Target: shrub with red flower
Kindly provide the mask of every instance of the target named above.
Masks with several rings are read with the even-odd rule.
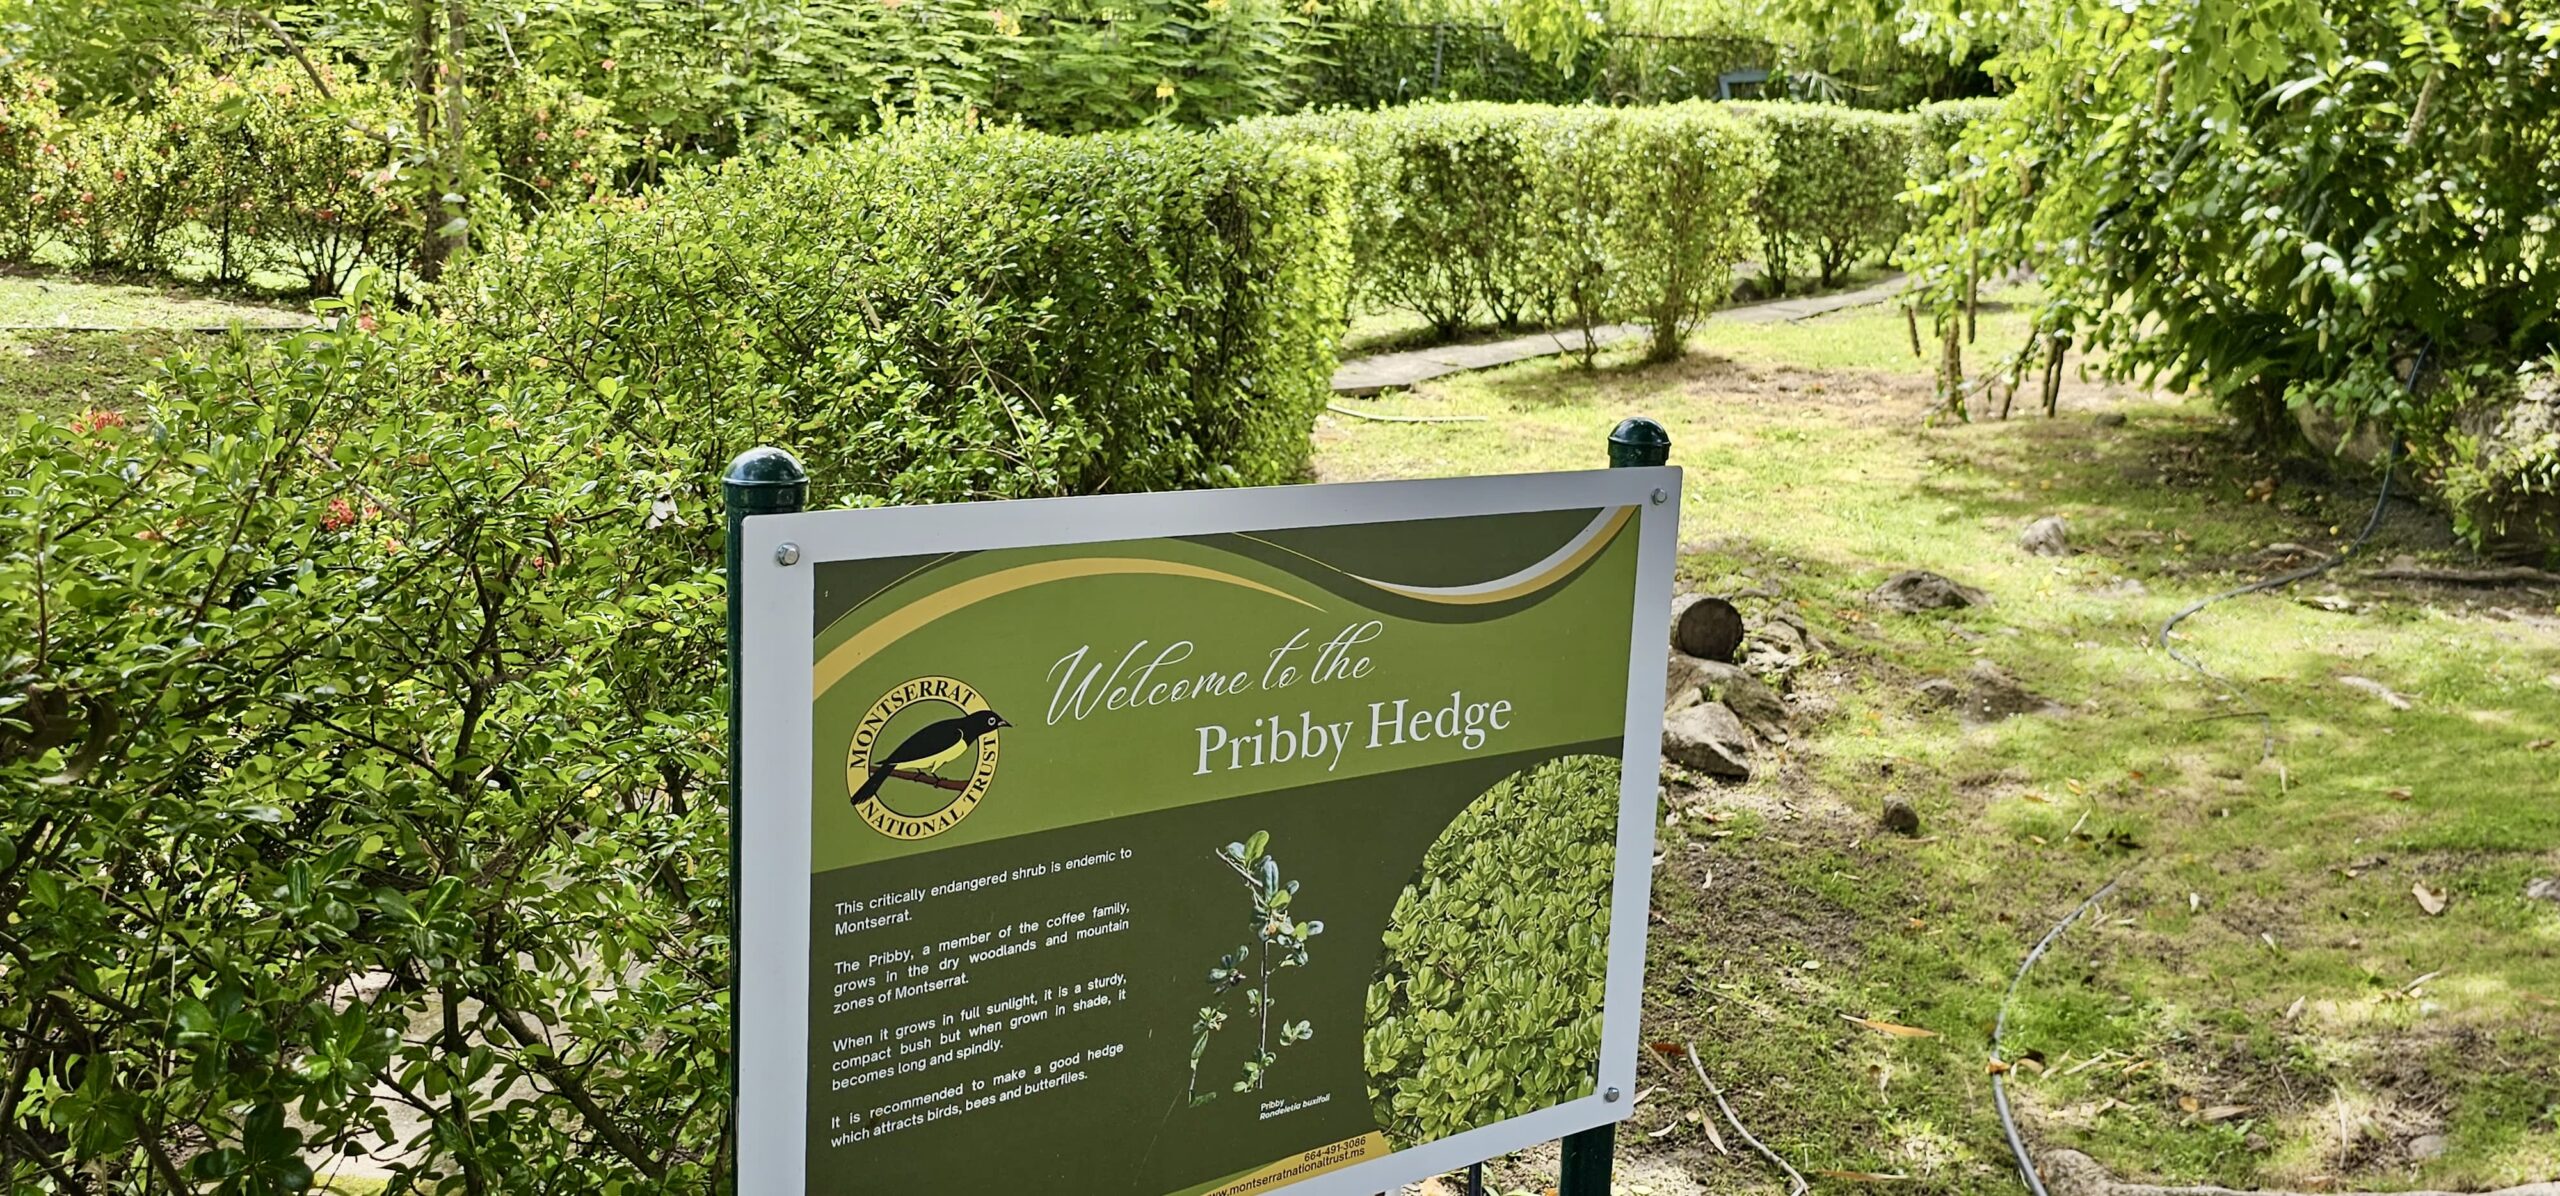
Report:
[[[127,426],[128,419],[121,411],[102,408],[91,408],[77,416],[71,421],[70,428],[76,435],[87,436],[109,428],[123,428]]]

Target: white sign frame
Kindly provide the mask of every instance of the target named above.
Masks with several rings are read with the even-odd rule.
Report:
[[[1681,499],[1682,470],[1664,466],[1557,473],[835,510],[749,517],[745,522],[737,600],[742,601],[741,705],[737,846],[737,1159],[740,1196],[805,1196],[810,957],[813,578],[818,563],[894,556],[1624,506],[1640,513],[1620,796],[1598,1081],[1591,1095],[1275,1188],[1292,1196],[1367,1196],[1629,1116],[1633,1108],[1664,702],[1661,698]]]

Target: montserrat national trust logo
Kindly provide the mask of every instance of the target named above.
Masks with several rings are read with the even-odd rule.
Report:
[[[865,823],[886,836],[906,842],[930,838],[952,829],[983,801],[999,763],[999,730],[1011,726],[974,687],[951,677],[929,676],[910,680],[891,689],[869,708],[855,729],[848,748],[846,781],[852,806]]]

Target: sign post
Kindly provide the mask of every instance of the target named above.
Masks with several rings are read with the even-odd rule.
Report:
[[[1565,1192],[1606,1192],[1609,1130],[1632,1106],[1661,715],[1660,683],[1681,484],[1658,426],[1632,421],[1612,437],[1611,471],[783,514],[737,524],[732,553],[738,706],[738,1184],[744,1196],[964,1196],[1011,1189],[1116,1196],[1364,1196],[1538,1142],[1566,1137]]]
[[[721,486],[726,527],[726,589],[728,669],[730,684],[728,755],[730,774],[728,805],[730,832],[729,872],[732,882],[728,912],[732,960],[730,992],[730,1042],[738,1042],[741,983],[735,962],[740,928],[737,878],[741,868],[740,837],[742,806],[738,781],[740,776],[743,681],[742,586],[745,580],[741,557],[744,547],[743,528],[748,517],[799,512],[807,505],[808,476],[804,466],[789,451],[759,446],[736,456],[722,474]],[[740,1070],[733,1064],[730,1072],[731,1132],[734,1136]]]
[[[1613,1171],[1615,1121],[1567,1136],[1560,1146],[1559,1196],[1609,1196]],[[1621,422],[1608,437],[1608,458],[1611,468],[1647,468],[1667,465],[1670,443],[1668,433],[1658,422],[1644,417],[1632,417]]]

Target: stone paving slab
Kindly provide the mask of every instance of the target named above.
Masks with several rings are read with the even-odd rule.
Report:
[[[1579,332],[1555,329],[1494,341],[1374,354],[1341,363],[1330,383],[1334,394],[1367,396],[1452,374],[1578,351],[1583,343]],[[1849,308],[1882,302],[1899,293],[1905,283],[1902,275],[1857,290],[1738,306],[1713,313],[1709,320],[1749,324],[1762,324],[1801,320]],[[1640,324],[1610,324],[1595,330],[1594,338],[1605,348],[1647,335],[1647,327]]]

